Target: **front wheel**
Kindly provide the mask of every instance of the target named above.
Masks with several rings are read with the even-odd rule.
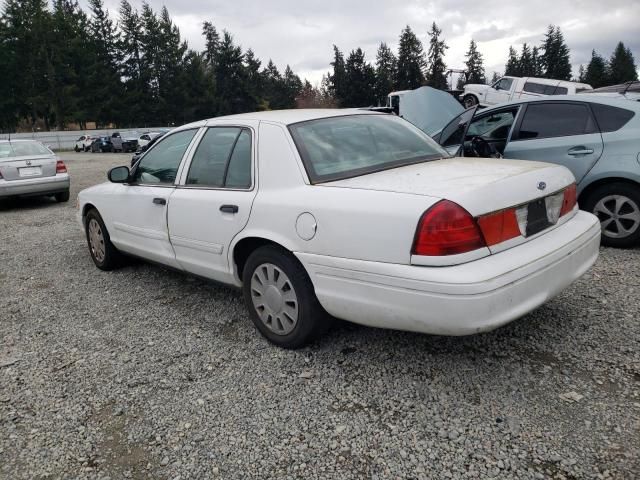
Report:
[[[99,269],[107,271],[112,270],[118,267],[122,264],[122,255],[115,247],[110,240],[109,234],[101,217],[97,210],[93,209],[87,213],[85,220],[85,231],[88,245],[91,257],[94,263]]]
[[[74,147],[74,151],[77,153],[81,152],[80,151],[80,147],[79,149],[78,145],[75,145]]]
[[[634,246],[640,241],[640,188],[624,183],[613,183],[597,187],[587,198],[583,208],[597,216],[600,220],[602,232],[602,245],[623,248]]]
[[[297,259],[283,249],[273,246],[265,246],[254,251],[248,258],[243,273],[243,289],[245,304],[256,327],[269,341],[283,348],[293,349],[301,347],[318,337],[330,326],[331,320],[318,301],[312,284],[306,272]]]
[[[463,103],[465,108],[470,108],[478,104],[479,103],[477,98],[473,95],[466,95],[463,99]]]

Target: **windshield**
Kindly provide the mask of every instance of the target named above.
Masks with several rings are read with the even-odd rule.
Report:
[[[439,145],[423,132],[408,122],[392,115],[368,115],[364,114],[327,118],[298,123],[289,127],[308,174],[313,183],[343,179],[409,164],[421,162],[449,156]]]
[[[0,143],[0,158],[4,158],[24,156],[31,156],[52,155],[51,151],[41,143],[34,141],[21,141],[19,142],[12,142]]]

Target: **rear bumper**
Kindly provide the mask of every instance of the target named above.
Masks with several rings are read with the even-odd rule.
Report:
[[[580,211],[569,221],[548,233],[519,246],[469,263],[448,267],[428,267],[392,264],[338,258],[301,253],[296,254],[309,273],[320,302],[329,313],[339,318],[370,326],[445,335],[466,335],[494,329],[520,317],[554,297],[583,274],[596,260],[599,252],[600,226],[596,216]]]
[[[0,180],[0,197],[17,196],[43,195],[63,192],[70,189],[70,182],[69,175],[65,173],[49,177],[34,178],[30,179],[14,180],[8,181],[4,179]]]

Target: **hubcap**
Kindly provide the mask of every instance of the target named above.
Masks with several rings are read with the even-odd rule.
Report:
[[[600,219],[603,234],[611,238],[624,238],[634,233],[640,225],[640,208],[634,201],[627,197],[622,195],[610,195],[601,199],[595,206],[593,212]]]
[[[99,262],[103,262],[105,255],[105,245],[103,233],[101,229],[100,224],[93,217],[89,222],[88,228],[90,249],[95,259]]]
[[[288,335],[295,327],[298,320],[298,303],[296,293],[288,277],[280,268],[273,264],[266,263],[256,267],[251,280],[251,296],[254,308],[264,325],[272,332],[279,335]]]

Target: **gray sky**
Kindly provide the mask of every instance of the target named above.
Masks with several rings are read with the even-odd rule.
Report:
[[[449,48],[445,59],[448,68],[461,68],[470,39],[475,39],[484,58],[488,76],[493,71],[503,72],[509,45],[520,48],[523,42],[539,45],[548,24],[553,23],[561,27],[571,52],[571,61],[576,73],[579,64],[588,62],[593,48],[607,59],[620,39],[633,51],[637,64],[640,60],[640,0],[565,0],[507,1],[439,0],[433,1],[405,0],[401,2],[388,0],[269,0],[147,0],[152,8],[158,11],[165,5],[191,48],[202,49],[204,44],[200,26],[204,20],[212,21],[219,30],[227,29],[244,49],[251,47],[265,65],[270,57],[281,70],[288,62],[295,72],[316,84],[329,69],[332,56],[332,45],[336,44],[346,55],[352,49],[361,47],[372,64],[375,60],[375,53],[380,42],[385,41],[396,51],[400,31],[408,23],[427,47],[429,27],[434,20],[442,30]],[[117,15],[119,0],[104,0],[112,15]],[[141,9],[141,1],[130,0],[134,8]]]

